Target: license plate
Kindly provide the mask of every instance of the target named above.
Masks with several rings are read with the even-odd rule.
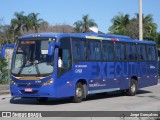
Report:
[[[32,88],[25,88],[25,92],[32,92]]]

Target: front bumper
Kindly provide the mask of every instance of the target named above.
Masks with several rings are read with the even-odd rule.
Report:
[[[55,90],[53,85],[43,86],[37,87],[18,87],[11,84],[10,83],[11,96],[16,97],[44,97],[53,98],[57,98],[56,95]],[[32,90],[32,92],[25,92],[25,89],[27,88],[31,88]]]

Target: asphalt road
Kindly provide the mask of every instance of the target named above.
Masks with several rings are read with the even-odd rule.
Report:
[[[119,93],[120,92],[111,93],[104,95],[93,95],[88,97],[87,100],[80,103],[72,103],[67,99],[49,99],[48,102],[44,103],[40,103],[38,102],[34,99],[24,99],[18,98],[14,100],[14,103],[10,103],[11,96],[9,94],[0,96],[0,111],[160,111],[160,84],[158,84],[158,85],[141,89],[138,92],[136,96],[124,96]],[[82,119],[88,120],[92,120],[94,119],[87,118],[83,118]]]

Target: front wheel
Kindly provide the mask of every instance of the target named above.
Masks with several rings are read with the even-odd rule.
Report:
[[[138,89],[137,84],[137,80],[133,79],[131,79],[130,84],[130,86],[128,90],[127,91],[127,95],[131,96],[135,96],[136,93]]]
[[[74,96],[72,101],[76,103],[82,102],[84,94],[84,91],[83,86],[80,82],[76,84],[75,95],[76,96]]]

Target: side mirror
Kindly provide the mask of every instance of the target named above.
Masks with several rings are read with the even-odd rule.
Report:
[[[7,49],[9,47],[14,48],[15,44],[7,44],[3,45],[3,46],[1,50],[1,54],[0,57],[4,58],[5,54],[6,47]]]
[[[49,56],[53,55],[53,52],[55,47],[59,47],[60,46],[60,42],[52,42],[49,46],[48,50],[48,54]]]

